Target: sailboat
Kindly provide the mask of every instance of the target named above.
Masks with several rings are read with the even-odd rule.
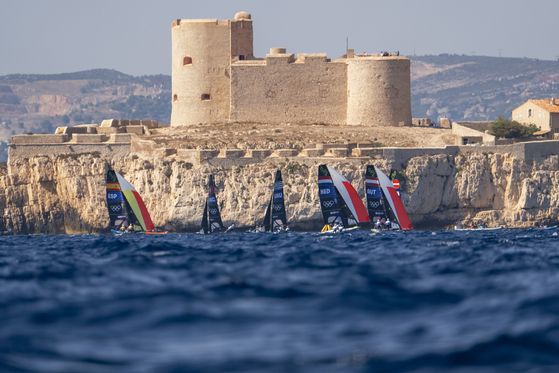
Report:
[[[287,218],[284,199],[282,175],[280,170],[278,169],[275,176],[274,190],[268,203],[262,226],[262,231],[267,232],[287,232]]]
[[[333,231],[332,225],[341,224],[345,230],[358,229],[360,224],[369,223],[370,219],[359,195],[347,179],[331,167],[326,165],[320,165],[318,171],[319,196],[324,223],[323,233]]]
[[[367,166],[365,184],[366,182],[366,188],[368,212],[373,224],[379,221],[383,223],[388,219],[390,220],[390,229],[399,230],[409,230],[413,229],[411,222],[404,207],[400,197],[399,182],[392,181],[381,171],[375,166]]]
[[[112,232],[117,234],[130,233],[165,234],[168,232],[155,232],[155,228],[149,213],[141,197],[131,184],[117,172],[109,169],[107,173],[106,184],[107,202],[111,228]],[[125,230],[118,230],[124,226]]]
[[[223,225],[215,193],[215,183],[213,175],[209,175],[208,192],[208,196],[205,205],[202,219],[201,224],[201,231],[198,233],[207,234],[212,233],[219,230],[223,229]]]

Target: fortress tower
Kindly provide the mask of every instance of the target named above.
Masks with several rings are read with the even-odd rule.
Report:
[[[230,95],[230,64],[236,60],[253,59],[253,35],[251,15],[245,12],[238,12],[233,20],[182,20],[178,19],[172,23],[172,110],[171,125],[191,125],[201,123],[213,123],[229,117]]]
[[[366,57],[351,53],[338,59],[329,60],[325,54],[290,54],[283,48],[272,48],[266,58],[254,58],[253,53],[253,32],[251,14],[244,12],[236,13],[234,20],[175,20],[172,27],[172,90],[173,96],[171,125],[176,126],[227,121],[276,123],[287,122],[296,122],[356,125],[389,126],[410,125],[412,118],[411,112],[410,61],[407,57],[372,55]]]
[[[396,126],[403,124],[410,125],[412,120],[411,106],[410,61],[407,57],[393,56],[371,56],[373,57],[350,58],[346,60],[347,66],[348,99],[347,104],[347,124],[356,125],[363,125],[372,124]]]

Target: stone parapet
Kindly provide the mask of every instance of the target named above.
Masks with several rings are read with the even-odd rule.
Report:
[[[366,157],[377,156],[382,157],[383,155],[383,150],[380,148],[356,148],[352,149],[352,156],[355,157]]]
[[[107,135],[119,133],[124,133],[126,132],[126,128],[124,127],[97,127],[96,129],[98,134],[107,134]]]
[[[97,144],[71,143],[70,142],[55,144],[29,144],[21,145],[11,144],[8,149],[9,158],[8,162],[13,162],[18,159],[44,155],[49,156],[55,155],[66,156],[70,156],[82,154],[90,154],[93,156],[99,155],[111,158],[113,157],[124,158],[130,153],[130,143],[119,143],[113,144],[109,143]]]
[[[68,135],[64,134],[54,134],[50,135],[18,135],[12,136],[11,140],[12,144],[18,145],[27,144],[39,145],[40,144],[50,144],[63,143],[68,141]]]
[[[120,125],[120,120],[116,119],[105,119],[107,120],[103,120],[101,124],[101,127],[119,127]]]
[[[109,142],[118,143],[130,143],[131,141],[131,135],[129,134],[116,134],[112,133],[114,134],[110,134]]]
[[[101,143],[106,141],[106,136],[103,134],[78,134],[74,133],[73,135],[72,133],[72,141],[76,143],[87,143],[91,144],[96,143]]]
[[[342,148],[349,149],[349,144],[315,144],[315,146],[317,149],[321,149],[338,148],[336,149]]]
[[[244,157],[245,153],[245,151],[244,150],[236,149],[222,149],[220,152],[218,157],[230,159],[241,158],[239,157]]]
[[[272,151],[267,149],[256,149],[252,150],[248,150],[246,154],[246,157],[259,158],[263,158],[268,157],[271,155]]]
[[[279,157],[293,157],[298,155],[298,150],[294,149],[276,149],[273,153]]]
[[[157,120],[141,120],[141,125],[144,126],[145,126],[151,129],[154,128],[158,128],[159,125]]]
[[[176,152],[178,158],[189,161],[194,164],[198,165],[205,161],[209,159],[215,158],[220,153],[215,150],[207,150],[185,149],[178,149]]]
[[[412,125],[416,126],[420,126],[425,127],[431,126],[432,123],[430,118],[412,118]]]
[[[143,126],[139,125],[130,125],[125,127],[126,131],[126,133],[131,133],[140,135],[144,133],[144,129]],[[130,121],[133,122],[140,122],[138,121]]]
[[[324,155],[328,157],[343,158],[347,157],[348,155],[348,149],[346,148],[328,148],[325,153]]]
[[[310,149],[303,149],[301,155],[307,157],[318,157],[323,155],[325,151],[324,149],[308,148]]]

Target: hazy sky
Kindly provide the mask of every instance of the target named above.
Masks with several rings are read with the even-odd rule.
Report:
[[[405,55],[437,55],[442,53],[512,57],[527,57],[554,61],[559,55],[559,49],[555,34],[559,4],[559,0],[383,0],[338,0],[195,0],[2,0],[0,4],[0,75],[16,73],[55,73],[72,72],[97,68],[108,68],[134,75],[171,74],[171,23],[176,19],[196,19],[205,18],[232,19],[237,11],[246,11],[252,14],[254,33],[254,53],[256,57],[264,57],[271,47],[285,47],[289,53],[327,53],[329,58],[337,58],[345,53],[347,36],[350,48],[358,52],[398,51]]]

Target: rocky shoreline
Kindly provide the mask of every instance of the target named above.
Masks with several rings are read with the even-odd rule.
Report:
[[[0,230],[13,229],[15,234],[52,234],[107,233],[109,223],[105,197],[105,175],[109,167],[124,175],[142,196],[156,226],[172,232],[192,232],[198,230],[205,200],[207,179],[210,173],[215,175],[219,201],[224,224],[235,223],[237,227],[252,227],[262,219],[273,184],[273,173],[279,167],[283,173],[289,223],[296,230],[317,230],[322,224],[318,196],[317,173],[318,166],[292,160],[225,167],[205,164],[196,165],[173,156],[160,158],[149,157],[142,153],[132,153],[121,159],[110,158],[97,154],[57,155],[10,159],[6,174],[0,177],[0,206],[3,212]],[[521,228],[532,227],[540,218],[545,225],[557,223],[559,191],[559,156],[554,156],[526,161],[507,154],[460,152],[456,156],[448,154],[426,155],[412,158],[404,164],[386,160],[323,160],[349,179],[360,195],[364,196],[364,173],[366,164],[374,164],[386,171],[396,168],[402,177],[402,200],[416,229],[435,229],[452,228],[458,223],[475,217],[482,218],[488,225]]]

